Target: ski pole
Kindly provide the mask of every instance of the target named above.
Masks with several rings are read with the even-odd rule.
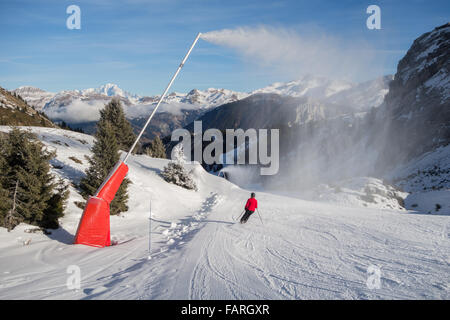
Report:
[[[242,210],[242,211],[236,219],[233,217],[233,221],[234,219],[235,221],[239,219],[241,217],[245,210]]]
[[[235,221],[238,220],[243,214],[245,211],[244,209],[239,216],[235,219],[233,216],[233,220]]]
[[[263,222],[258,208],[256,208],[258,213],[258,215],[262,224],[263,224]]]

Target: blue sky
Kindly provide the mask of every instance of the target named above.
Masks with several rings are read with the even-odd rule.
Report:
[[[404,55],[414,39],[437,26],[449,21],[450,1],[352,1],[348,0],[332,1],[285,1],[239,0],[216,1],[164,0],[81,1],[49,0],[45,1],[27,0],[0,0],[0,27],[2,39],[2,47],[0,51],[0,86],[10,89],[25,85],[31,85],[53,92],[94,87],[110,82],[115,83],[125,90],[142,95],[152,95],[161,93],[197,33],[230,28],[264,26],[289,30],[302,35],[314,30],[344,43],[361,41],[370,45],[375,55],[371,63],[377,67],[370,72],[363,70],[350,80],[360,81],[395,72],[398,61]],[[250,91],[278,81],[288,81],[303,76],[301,69],[298,74],[285,74],[267,66],[262,66],[232,49],[200,41],[170,91],[186,92],[193,88],[204,89],[211,87],[224,88],[240,91]],[[381,7],[381,30],[368,30],[366,26],[366,9],[371,3]],[[81,30],[66,29],[66,8],[73,3],[81,8]]]

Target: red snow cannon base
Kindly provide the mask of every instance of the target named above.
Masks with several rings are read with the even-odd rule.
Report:
[[[111,246],[110,235],[110,204],[120,186],[128,171],[128,166],[120,160],[101,187],[100,187],[95,196],[89,198],[88,200],[79,224],[75,239],[74,244],[80,244],[98,247]]]
[[[95,197],[90,197],[87,203],[80,222],[74,243],[98,247],[110,246],[110,211],[109,204],[103,199]]]

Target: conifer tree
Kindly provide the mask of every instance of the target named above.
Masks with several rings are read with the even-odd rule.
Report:
[[[97,124],[96,141],[92,149],[93,156],[89,159],[90,166],[86,172],[86,176],[81,180],[80,185],[81,192],[84,198],[94,195],[103,182],[120,158],[119,149],[119,144],[116,137],[116,133],[110,121],[99,121]],[[110,205],[110,212],[112,216],[128,210],[127,202],[128,198],[127,191],[127,187],[129,183],[129,179],[124,179],[114,199]]]
[[[64,212],[65,202],[67,200],[69,193],[67,189],[69,187],[63,183],[61,178],[55,186],[55,191],[52,195],[48,201],[48,207],[45,215],[42,220],[42,225],[47,227],[45,228],[55,229],[59,227],[58,218],[62,217]]]
[[[100,116],[99,123],[100,127],[105,122],[109,122],[112,126],[118,145],[119,150],[128,151],[131,147],[136,137],[133,132],[130,122],[126,119],[125,114],[123,108],[119,99],[113,98],[100,112]]]
[[[148,147],[146,148],[145,153],[149,156],[153,157],[154,158],[166,158],[166,151],[164,145],[158,135],[152,141]]]
[[[175,184],[184,188],[197,191],[198,189],[196,184],[192,177],[192,172],[187,172],[184,166],[185,162],[185,157],[183,148],[181,143],[174,147],[172,153],[172,157],[173,161],[169,162],[163,170],[161,174],[165,181]]]
[[[6,191],[3,186],[5,185],[6,181],[6,177],[9,171],[7,165],[5,158],[8,150],[7,145],[5,139],[1,133],[0,136],[0,218],[5,217],[6,213],[9,208],[9,201],[7,189]],[[0,226],[2,223],[0,220]]]
[[[2,208],[0,223],[5,226],[4,220],[9,211],[14,207],[15,220],[19,223],[20,221],[45,228],[58,228],[58,218],[63,215],[64,205],[68,195],[67,187],[62,181],[56,182],[50,170],[50,166],[49,161],[55,156],[55,152],[49,152],[34,134],[13,127],[8,134],[7,138],[2,142],[2,159],[0,163],[2,167],[0,182],[2,186],[2,193],[6,200],[6,211]],[[15,225],[7,227],[14,227]]]

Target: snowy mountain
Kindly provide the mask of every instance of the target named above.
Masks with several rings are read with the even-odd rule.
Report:
[[[404,57],[400,60],[394,80],[390,84],[389,92],[386,96],[384,103],[376,110],[374,123],[375,127],[383,125],[384,149],[380,161],[384,163],[396,163],[406,161],[442,146],[450,145],[450,22],[429,32],[416,39]]]
[[[143,139],[150,139],[157,135],[163,137],[169,135],[173,130],[187,125],[207,112],[221,106],[238,101],[254,95],[267,94],[275,94],[281,98],[277,105],[286,97],[298,98],[302,101],[306,98],[308,102],[301,102],[291,123],[299,122],[299,117],[315,119],[323,113],[323,105],[332,106],[326,110],[331,114],[336,114],[366,111],[371,107],[377,106],[382,100],[387,91],[389,77],[381,78],[361,84],[353,84],[346,81],[339,81],[308,75],[299,80],[286,83],[276,83],[265,88],[246,93],[238,92],[226,89],[209,88],[205,90],[192,89],[188,94],[173,92],[168,94],[145,134]],[[136,131],[140,130],[159,99],[159,96],[140,96],[123,90],[115,84],[109,83],[96,88],[91,88],[80,90],[66,90],[56,93],[51,93],[34,87],[22,87],[15,90],[22,97],[37,109],[43,112],[51,119],[55,121],[64,121],[70,125],[80,128],[91,134],[95,132],[95,124],[99,116],[99,111],[113,97],[120,98],[128,118],[134,127]],[[320,108],[315,110],[316,104]]]
[[[164,110],[164,112],[177,112],[180,110],[189,110],[193,108],[207,109],[230,102],[239,100],[247,96],[248,94],[225,89],[209,88],[205,90],[194,89],[187,93],[182,93],[172,92],[165,97],[164,103],[168,105]],[[160,97],[159,95],[157,96],[141,97],[138,104],[151,104],[152,106],[156,104]],[[172,111],[173,104],[174,106]]]
[[[64,108],[80,102],[85,103],[87,108],[100,102],[105,103],[109,102],[111,97],[118,97],[126,107],[130,107],[130,119],[149,114],[159,99],[159,96],[146,96],[142,97],[123,90],[115,84],[108,83],[97,88],[91,88],[79,90],[66,90],[56,93],[52,93],[33,87],[21,87],[13,91],[19,94],[31,105],[35,106],[37,110],[42,110],[51,116],[62,113],[57,108]],[[206,109],[230,102],[239,100],[248,95],[248,94],[233,91],[225,89],[218,89],[211,88],[204,90],[193,89],[188,94],[173,92],[167,95],[161,108],[162,112],[166,112],[177,113],[181,110],[187,110],[195,108]],[[169,107],[164,107],[164,104],[169,105]],[[74,119],[62,119],[70,121]]]
[[[378,107],[383,102],[384,96],[388,93],[389,84],[393,78],[392,74],[361,83],[353,83],[346,81],[331,80],[324,77],[306,75],[302,79],[285,83],[276,83],[264,88],[256,90],[250,94],[261,93],[275,93],[282,96],[299,97],[308,97],[326,104],[334,104],[338,108],[345,108],[357,111],[366,111],[373,107]]]
[[[29,86],[22,86],[12,91],[18,94],[31,106],[35,107],[35,109],[41,111],[46,104],[55,96],[55,93],[49,92],[35,87]]]
[[[331,80],[327,78],[318,76],[307,75],[298,80],[287,82],[286,83],[278,82],[272,84],[264,88],[253,91],[252,94],[259,93],[274,93],[285,96],[299,97],[307,96],[318,99],[326,98],[342,91],[348,90],[355,86],[355,84],[345,81]]]
[[[261,219],[254,214],[244,226],[235,222],[250,192],[222,179],[207,173],[197,164],[188,165],[199,188],[198,192],[187,190],[164,181],[159,174],[169,160],[151,158],[144,155],[131,155],[129,159],[129,211],[118,216],[111,216],[111,236],[118,244],[104,249],[71,244],[83,211],[73,202],[83,200],[77,190],[71,186],[69,202],[59,228],[46,235],[23,223],[10,232],[0,227],[0,299],[252,299],[449,299],[450,288],[447,279],[450,272],[450,227],[448,220],[450,205],[443,194],[433,199],[442,205],[440,211],[429,214],[416,210],[393,209],[381,202],[388,197],[377,193],[392,191],[373,179],[347,184],[343,191],[345,203],[327,200],[307,201],[256,190]],[[71,183],[77,183],[88,165],[87,157],[94,141],[92,136],[59,129],[28,127],[57,155],[53,163],[53,173]],[[67,287],[68,266],[80,267],[81,278],[80,289]],[[369,267],[380,269],[379,286],[375,289],[369,285]],[[366,199],[364,190],[359,190],[366,182],[375,193],[374,198],[379,204]],[[0,131],[6,132],[10,128],[3,126]],[[149,226],[150,202],[152,219]]]
[[[221,105],[239,100],[248,96],[248,94],[225,89],[218,89],[210,88],[203,91],[195,89],[192,90],[182,98],[179,102],[184,103],[197,105],[202,106],[207,109]]]
[[[312,121],[317,121],[344,115],[365,112],[374,107],[378,107],[383,101],[384,97],[388,91],[389,84],[393,77],[387,76],[359,84],[353,84],[343,81],[332,81],[322,77],[306,76],[300,80],[284,83],[276,83],[268,87],[254,91],[248,96],[237,101],[228,103],[209,110],[197,119],[204,123],[204,129],[215,128],[222,130],[229,128],[268,128],[276,126],[302,124]],[[194,128],[192,123],[187,126],[188,130]]]
[[[47,118],[41,114],[32,107],[25,101],[16,94],[5,89],[0,86],[0,125],[30,125],[48,127],[57,127]]]
[[[118,87],[116,84],[108,83],[106,84],[94,89],[94,88],[85,89],[80,91],[81,95],[86,96],[88,96],[92,94],[97,94],[104,95],[110,97],[120,97],[128,99],[130,102],[134,102],[136,103],[140,98],[138,95],[127,92]]]
[[[247,93],[237,92],[232,90],[211,88],[204,90],[192,89],[188,94],[173,92],[168,95],[159,112],[166,112],[179,115],[182,111],[195,109],[200,114],[215,107],[240,100],[252,95],[260,93],[274,93],[281,96],[313,98],[324,103],[330,103],[360,110],[366,110],[370,107],[378,105],[386,93],[388,82],[377,79],[361,84],[354,84],[344,81],[330,80],[322,77],[306,76],[299,80],[286,83],[276,83],[264,88]],[[40,89],[31,87],[22,87],[14,90],[27,101],[38,109],[44,111],[51,119],[63,120],[69,123],[78,123],[93,121],[98,117],[98,110],[113,97],[120,98],[126,109],[127,114],[130,119],[145,117],[152,111],[160,96],[147,96],[143,97],[126,92],[114,84],[109,83],[98,88],[92,88],[80,90],[63,91],[56,93],[50,93]]]
[[[114,97],[121,100],[128,118],[130,119],[136,130],[140,129],[158,101],[160,96],[140,96],[123,90],[115,84],[108,83],[97,88],[91,88],[80,90],[65,90],[54,94],[34,87],[21,87],[14,91],[38,110],[43,112],[54,121],[63,121],[91,133],[95,132],[95,123],[99,116],[99,111]],[[175,129],[184,126],[209,109],[230,102],[236,101],[248,95],[244,93],[236,92],[230,90],[209,88],[205,90],[199,90],[195,89],[186,94],[173,92],[166,97],[148,130],[144,138],[152,138],[156,135],[165,136]]]

